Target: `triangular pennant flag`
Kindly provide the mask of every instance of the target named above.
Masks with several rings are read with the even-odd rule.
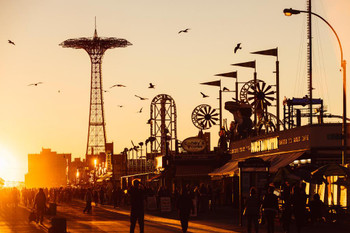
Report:
[[[267,55],[274,56],[278,56],[278,49],[276,48],[272,49],[260,51],[252,52],[250,53],[254,54]]]
[[[221,80],[219,80],[210,82],[201,83],[199,84],[208,85],[217,86],[221,86]]]
[[[220,76],[233,78],[237,78],[237,71],[233,71],[235,72],[223,73],[217,74],[214,76]]]
[[[256,62],[255,61],[252,61],[248,62],[234,64],[232,64],[230,65],[239,66],[252,68],[255,68],[256,66]]]

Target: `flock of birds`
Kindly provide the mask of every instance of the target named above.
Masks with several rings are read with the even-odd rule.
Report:
[[[242,43],[237,43],[233,51],[234,53],[235,55],[239,49],[242,49],[241,44]],[[188,33],[190,29],[191,28],[188,28],[178,31],[178,34],[184,33]],[[121,84],[115,84],[110,87],[110,88],[121,87],[126,87],[125,85]],[[43,82],[39,82],[35,83],[32,83],[27,86],[35,86],[35,87],[41,84],[43,84]],[[136,95],[134,96],[138,98],[141,100],[148,100],[148,98],[142,97],[138,95]],[[155,85],[153,83],[149,83],[149,84],[148,88],[153,89],[155,88]],[[210,97],[202,92],[200,92],[200,93],[204,99]],[[16,45],[12,40],[8,40],[8,43],[14,46]],[[223,90],[224,91],[230,91],[228,88],[224,87]],[[142,113],[142,109],[144,108],[142,108],[136,113]],[[118,105],[118,107],[122,108],[124,106],[122,105]],[[110,92],[107,90],[102,90],[105,92]],[[62,91],[58,90],[58,94],[59,93]]]
[[[239,49],[242,49],[241,44],[242,43],[237,43],[233,51],[234,53],[235,55]],[[187,29],[180,30],[178,33],[178,34],[183,33],[189,33],[187,32],[191,29],[189,28],[185,28]],[[209,96],[202,92],[199,93],[201,94],[203,98],[205,98],[209,97]],[[224,87],[223,90],[224,91],[231,91],[228,88]]]

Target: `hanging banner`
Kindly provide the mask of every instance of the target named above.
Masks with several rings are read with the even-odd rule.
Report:
[[[107,150],[106,159],[106,170],[108,171],[112,171],[112,156],[110,152],[108,151]]]

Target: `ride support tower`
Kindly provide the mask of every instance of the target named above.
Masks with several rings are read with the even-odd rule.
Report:
[[[103,101],[102,74],[102,59],[104,54],[107,49],[128,47],[127,46],[133,45],[126,40],[113,37],[106,38],[100,37],[97,34],[96,25],[94,35],[95,36],[87,38],[85,37],[66,40],[60,44],[58,44],[64,48],[83,49],[90,55],[91,63],[91,78],[90,103],[88,133],[86,155],[97,155],[101,153],[105,153],[106,140],[106,136]]]

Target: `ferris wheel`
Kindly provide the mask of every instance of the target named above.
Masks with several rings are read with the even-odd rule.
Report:
[[[276,97],[270,96],[275,94],[275,91],[273,90],[271,85],[267,85],[264,81],[260,80],[256,80],[256,85],[254,80],[249,80],[251,81],[246,82],[243,86],[240,93],[240,100],[251,105],[254,110],[258,105],[265,106],[270,106],[272,105],[270,101],[274,101]]]
[[[219,119],[218,117],[219,113],[217,113],[217,109],[213,108],[209,105],[205,104],[201,104],[194,109],[192,113],[192,121],[194,125],[198,128],[202,130],[211,128],[211,127],[217,123]]]

